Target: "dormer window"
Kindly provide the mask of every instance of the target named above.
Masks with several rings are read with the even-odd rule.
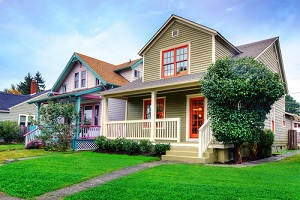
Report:
[[[140,78],[141,76],[140,75],[140,71],[136,70],[134,70],[134,77],[136,78]]]
[[[96,77],[95,85],[98,86],[100,85],[100,80],[97,78]]]
[[[186,46],[182,46],[175,48],[169,49],[165,51],[162,52],[162,78],[170,77],[175,76],[183,75],[188,73],[188,45],[184,45]]]
[[[85,70],[81,72],[81,87],[86,87],[86,70]]]
[[[62,87],[62,93],[66,93],[67,91],[67,87],[65,83]]]
[[[78,72],[76,73],[75,74],[74,83],[74,87],[75,89],[79,87],[79,72]]]

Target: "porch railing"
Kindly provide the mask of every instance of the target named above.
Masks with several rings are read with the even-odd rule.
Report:
[[[107,125],[107,133],[106,138],[112,138],[123,137],[129,139],[151,139],[151,120],[128,120],[126,121],[117,121],[107,122],[106,127]],[[167,118],[165,119],[156,119],[155,134],[153,138],[163,140],[176,140],[178,143],[180,140],[180,118]]]
[[[99,135],[100,137],[100,126],[83,125],[80,126],[80,131],[78,137],[80,139],[94,139],[98,137]]]
[[[33,127],[32,130],[22,136],[25,136],[25,147],[28,147],[34,140],[35,142],[36,137],[39,136],[41,131],[40,132],[40,128],[38,125],[37,127]]]
[[[199,129],[199,148],[198,157],[200,158],[202,157],[204,152],[206,151],[208,147],[211,143],[213,140],[213,133],[211,129],[211,119],[209,118]]]

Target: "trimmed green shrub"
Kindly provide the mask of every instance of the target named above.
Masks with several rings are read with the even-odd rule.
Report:
[[[132,140],[126,140],[126,141],[124,145],[125,150],[127,154],[132,155],[136,153],[139,153],[140,151],[140,147],[139,143]]]
[[[274,137],[275,137],[274,133],[269,129],[264,129],[264,130],[260,132],[259,139],[259,141],[257,145],[258,147],[258,153],[259,157],[263,158],[267,157],[271,157],[272,155],[272,149],[271,147],[274,141]]]
[[[170,146],[172,145],[168,144],[155,144],[152,149],[153,154],[156,155],[165,155],[167,150],[170,150]]]
[[[109,150],[116,152],[127,150],[125,148],[126,141],[127,142],[125,138],[117,138],[113,140],[110,140],[109,143]]]
[[[22,138],[22,134],[21,133],[20,128],[17,122],[7,120],[5,121],[0,122],[0,139],[3,139],[5,143],[10,143],[14,141],[15,140],[20,140]]]
[[[143,153],[147,153],[147,154],[151,152],[153,145],[151,141],[147,140],[140,140],[139,143],[140,147],[140,151]]]
[[[97,145],[100,150],[107,150],[109,147],[109,142],[105,136],[100,136],[96,138],[95,143]]]

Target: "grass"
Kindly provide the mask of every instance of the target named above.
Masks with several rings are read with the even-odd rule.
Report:
[[[91,200],[96,199],[108,199],[112,200],[117,199],[162,199],[166,200],[183,199],[247,199],[300,199],[300,192],[299,188],[300,182],[300,155],[295,155],[279,162],[262,164],[257,166],[240,168],[233,167],[211,166],[187,164],[176,164],[160,166],[133,174],[92,189],[64,198],[68,200],[87,199]]]
[[[7,159],[15,159],[27,157],[39,156],[53,154],[53,152],[46,151],[42,149],[30,149],[32,150],[26,149],[19,149],[17,150],[13,150],[1,151],[0,154],[0,164],[1,164]]]
[[[46,156],[40,158],[7,164],[0,167],[0,191],[1,191],[9,195],[23,198],[27,198],[36,196],[80,182],[124,167],[131,166],[150,161],[156,160],[159,158],[151,157],[137,156],[117,155],[103,154],[92,152],[77,152],[75,153],[68,153],[66,154],[62,153]]]
[[[0,152],[3,151],[14,150],[19,149],[23,149],[25,148],[23,143],[21,144],[0,144]]]

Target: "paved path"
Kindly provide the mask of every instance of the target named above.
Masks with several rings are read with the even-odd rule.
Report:
[[[152,162],[140,164],[135,166],[129,167],[122,169],[103,175],[97,177],[77,184],[64,188],[44,194],[35,199],[42,200],[58,200],[70,195],[101,185],[113,180],[120,178],[127,175],[160,165],[173,163],[172,162],[156,161],[157,162]],[[283,159],[290,156],[300,153],[300,150],[297,151],[281,155],[274,156],[272,157],[244,163],[236,165],[217,165],[215,166],[234,167],[242,167],[253,166],[264,163],[269,162],[275,162]],[[7,196],[3,193],[0,192],[0,200],[22,200],[19,198],[11,197]],[[207,164],[210,165],[212,164]]]

